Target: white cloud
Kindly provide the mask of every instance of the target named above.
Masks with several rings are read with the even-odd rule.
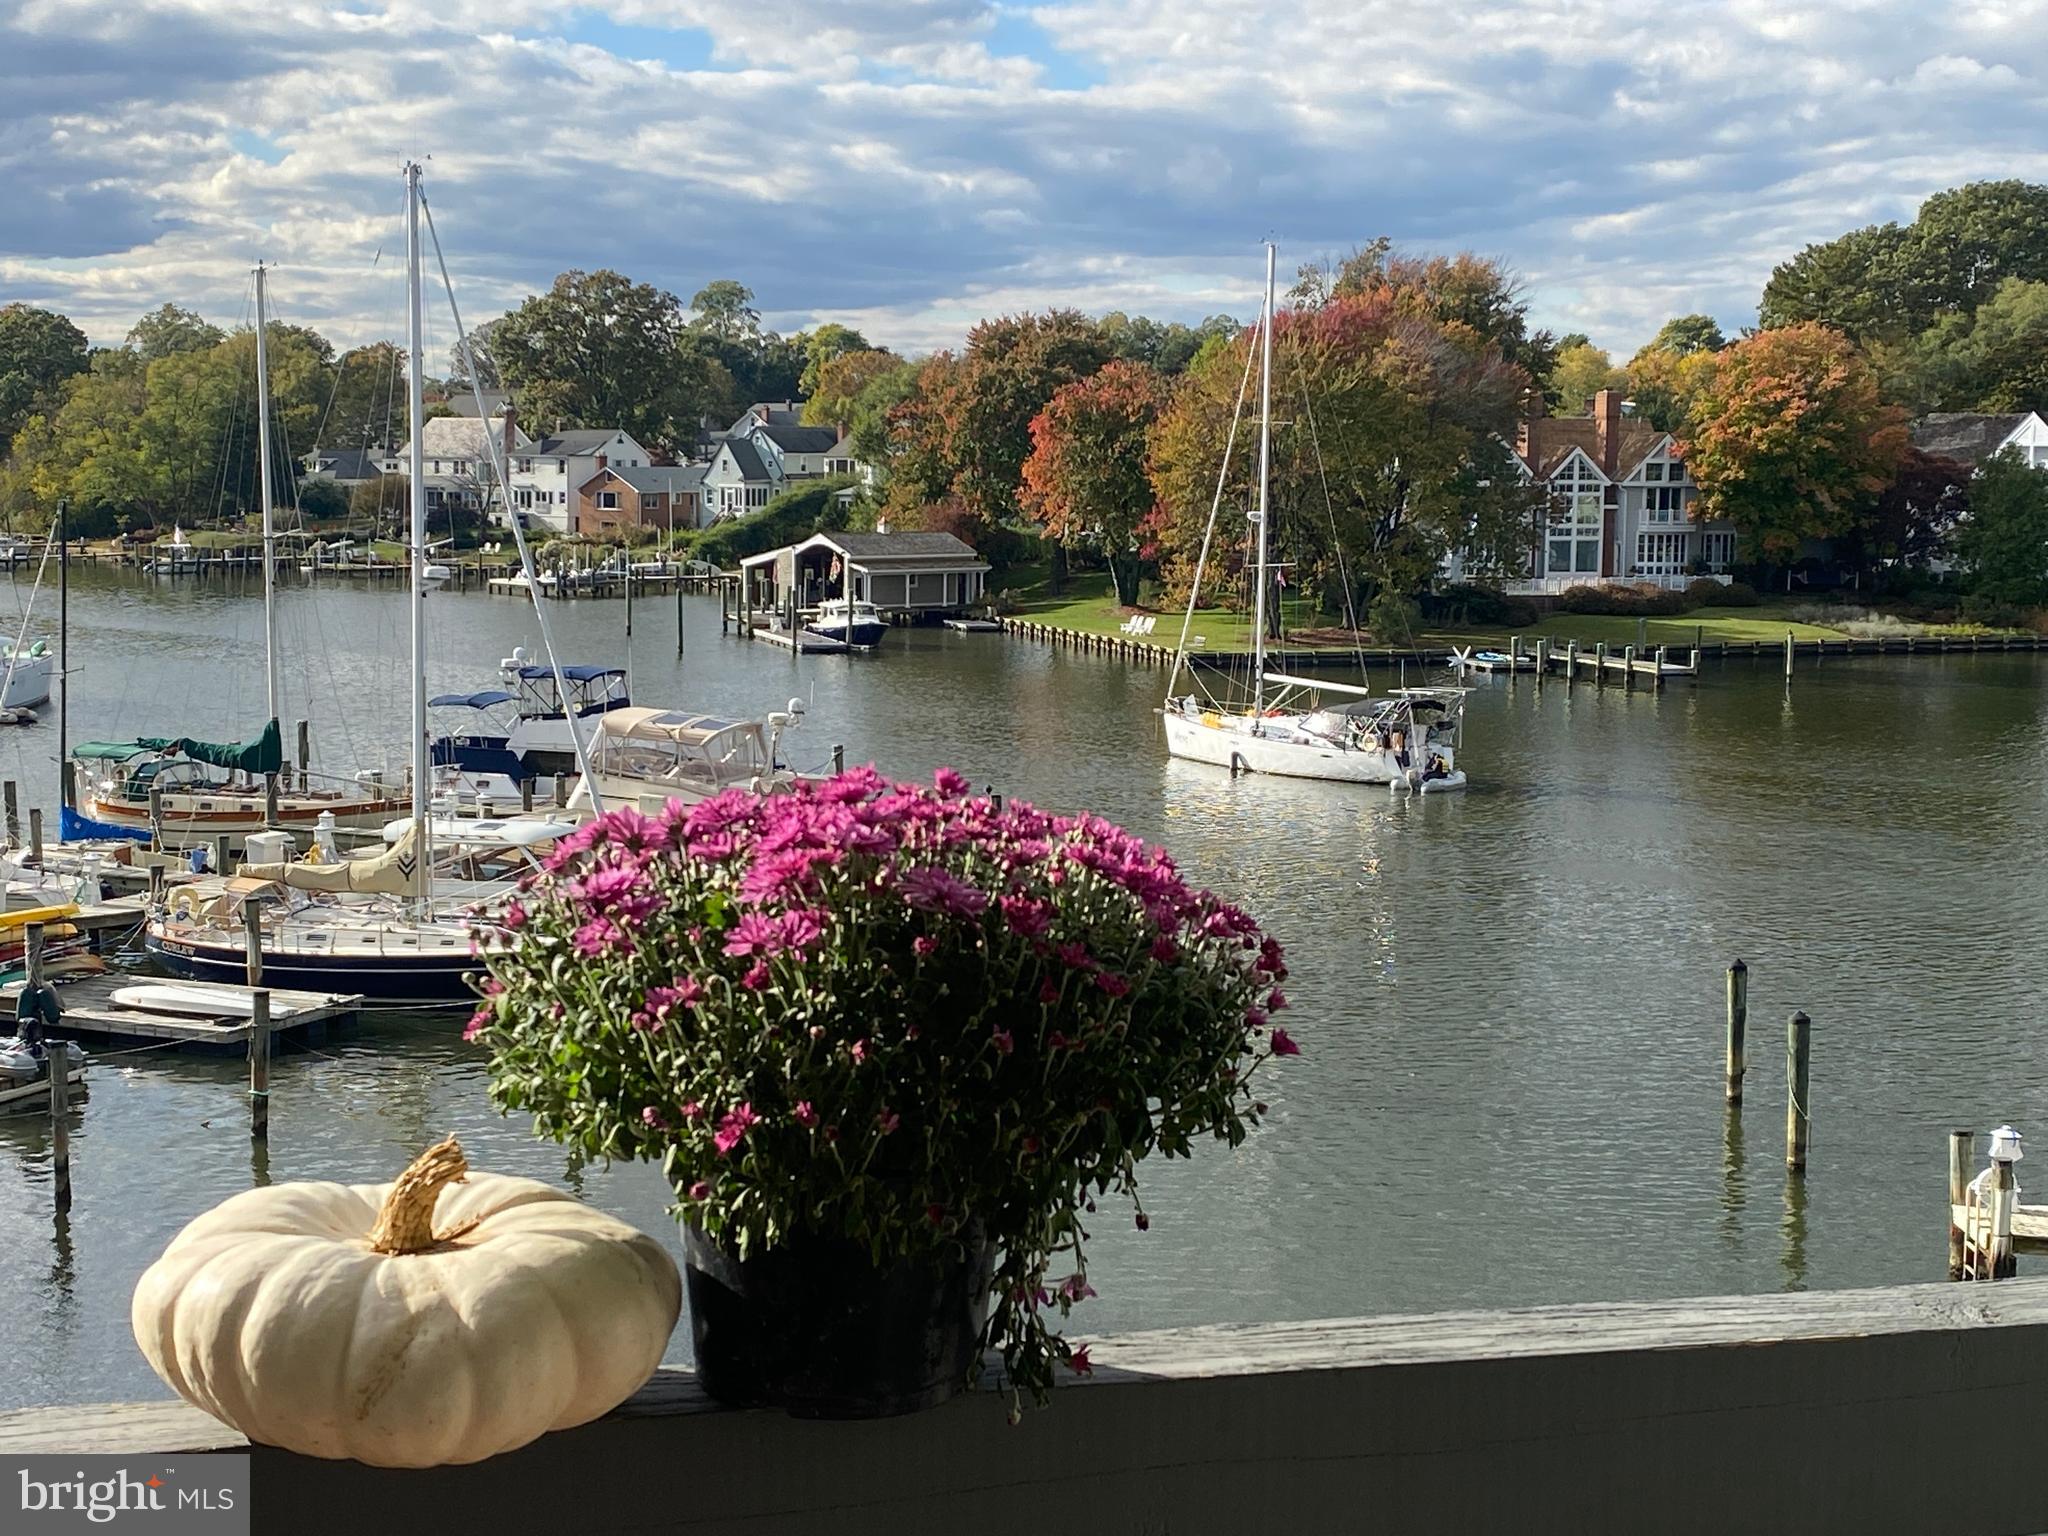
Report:
[[[1308,1],[1260,6],[1237,0],[611,0],[601,8],[544,0],[0,0],[0,288],[69,310],[102,341],[166,298],[233,320],[251,259],[274,258],[297,314],[347,344],[391,329],[400,160],[430,153],[429,188],[471,315],[480,318],[570,267],[610,265],[688,296],[709,277],[739,276],[778,325],[838,317],[904,347],[951,344],[980,315],[1058,302],[1187,317],[1255,308],[1259,238],[1276,235],[1290,263],[1386,234],[1417,248],[1468,247],[1509,259],[1529,277],[1537,320],[1628,352],[1671,313],[1703,308],[1741,326],[1773,262],[1855,223],[1906,217],[1930,191],[1978,176],[2048,176],[2048,156],[2029,150],[2042,4],[1835,0],[1788,14],[1777,0]]]

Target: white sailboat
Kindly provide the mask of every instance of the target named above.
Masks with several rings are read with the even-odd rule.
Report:
[[[1266,247],[1266,288],[1259,329],[1260,413],[1255,543],[1251,672],[1247,699],[1231,702],[1190,692],[1176,696],[1183,669],[1197,682],[1189,654],[1189,633],[1223,496],[1220,478],[1161,714],[1170,755],[1232,770],[1352,783],[1385,784],[1424,792],[1462,787],[1466,778],[1456,764],[1466,690],[1459,688],[1401,688],[1377,697],[1369,688],[1267,671],[1266,604],[1273,569],[1269,550],[1273,348],[1276,247]]]

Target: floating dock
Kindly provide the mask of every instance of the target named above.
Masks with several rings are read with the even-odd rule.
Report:
[[[803,654],[843,654],[855,649],[872,649],[872,647],[852,647],[845,641],[832,638],[808,629],[800,629],[793,633],[786,629],[776,628],[765,622],[757,622],[753,627],[752,633],[754,638],[765,640]]]
[[[251,1001],[255,989],[213,982],[172,980],[109,970],[104,973],[54,977],[50,983],[63,1010],[62,1020],[49,1028],[52,1035],[155,1040],[245,1048],[251,1032]],[[272,1034],[285,1034],[350,1019],[360,1011],[362,996],[277,988],[269,989]],[[133,988],[180,994],[179,1007],[147,1006],[120,999]],[[23,989],[24,982],[0,985],[0,1002],[12,1007]],[[220,1005],[217,1013],[206,1011],[209,998]]]
[[[46,1078],[14,1086],[0,1087],[0,1112],[17,1109],[30,1104],[46,1104],[49,1097],[49,1080]],[[68,1071],[67,1082],[73,1087],[81,1087],[85,1081],[83,1064]]]
[[[1004,626],[1000,620],[977,618],[950,618],[942,621],[944,627],[952,631],[966,633],[993,632],[1001,632]]]

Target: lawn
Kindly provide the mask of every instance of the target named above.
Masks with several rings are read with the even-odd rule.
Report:
[[[1517,631],[1499,627],[1458,630],[1424,628],[1417,635],[1379,643],[1410,643],[1432,647],[1481,643],[1506,645],[1509,634],[1521,634],[1526,646],[1541,636],[1559,642],[1578,640],[1584,648],[1598,644],[1690,645],[1699,634],[1708,642],[1782,642],[1788,630],[1801,640],[1843,638],[1840,631],[1787,619],[1785,604],[1729,608],[1704,607],[1684,616],[1644,620],[1644,639],[1638,640],[1638,620],[1626,617],[1553,613]],[[1013,616],[1087,633],[1116,634],[1134,611],[1115,604],[1107,572],[1070,573],[1059,596],[1052,595],[1044,565],[1012,567],[991,581],[991,588],[1008,596]],[[1225,609],[1197,609],[1190,632],[1210,651],[1240,651],[1250,649],[1250,628],[1247,616]],[[1150,639],[1170,645],[1178,640],[1183,610],[1146,609],[1160,620]],[[1331,621],[1310,615],[1307,602],[1287,603],[1286,624],[1289,631]]]

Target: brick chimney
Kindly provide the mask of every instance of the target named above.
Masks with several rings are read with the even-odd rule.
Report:
[[[1598,462],[1604,473],[1611,479],[1617,475],[1624,398],[1619,390],[1603,389],[1595,394],[1592,410],[1595,426]]]
[[[595,466],[597,470],[602,471],[606,469],[608,461],[607,454],[600,453],[595,456]]]

